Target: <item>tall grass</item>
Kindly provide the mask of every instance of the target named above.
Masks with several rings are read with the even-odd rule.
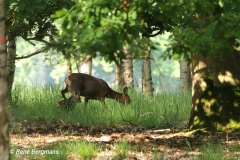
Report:
[[[84,125],[110,127],[119,125],[134,124],[149,128],[155,127],[160,128],[166,128],[171,126],[182,127],[184,122],[188,120],[190,111],[191,96],[189,92],[179,93],[181,92],[167,93],[159,93],[150,98],[140,93],[130,90],[129,94],[131,98],[131,103],[125,106],[111,99],[107,99],[106,102],[107,107],[103,106],[101,102],[92,100],[89,101],[89,102],[85,111],[83,107],[83,103],[78,103],[72,111],[67,112],[58,108],[56,104],[62,99],[60,91],[64,86],[54,85],[56,86],[45,84],[40,87],[36,87],[35,85],[30,85],[26,86],[18,84],[14,86],[12,93],[13,101],[9,106],[10,118],[10,122],[31,122],[31,124],[40,125],[49,125],[62,123],[75,124],[79,123]]]
[[[148,128],[153,128],[184,127],[189,118],[190,113],[191,97],[190,92],[183,92],[159,93],[150,98],[138,92],[132,90],[128,91],[131,98],[131,103],[125,106],[116,102],[116,101],[109,99],[106,100],[107,107],[103,106],[101,102],[90,100],[85,111],[82,103],[78,103],[72,111],[67,112],[58,108],[56,104],[62,99],[60,91],[64,86],[43,84],[42,86],[30,85],[25,86],[18,84],[14,86],[12,93],[12,102],[9,103],[10,123],[27,123],[31,125],[51,125],[64,123],[69,124],[80,124],[90,126],[111,127],[121,125],[136,124],[136,125]],[[90,159],[97,156],[98,153],[103,150],[102,147],[95,144],[84,141],[78,141],[74,142],[62,142],[52,146],[45,147],[42,149],[58,149],[61,154],[53,155],[45,155],[40,158],[42,159],[50,159],[54,158],[61,159],[75,158]],[[221,145],[206,145],[201,148],[202,155],[192,158],[197,159],[224,159],[226,155]],[[124,158],[128,156],[129,151],[133,149],[129,143],[125,140],[113,144],[113,148],[115,152],[115,157],[120,158]],[[23,155],[30,159],[36,159],[36,155]],[[228,159],[235,159],[234,155],[228,155]],[[154,158],[155,159],[166,159],[163,156]],[[20,158],[13,154],[13,159],[18,159]],[[18,148],[13,146],[12,148],[16,150]]]

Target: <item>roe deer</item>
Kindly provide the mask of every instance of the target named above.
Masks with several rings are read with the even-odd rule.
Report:
[[[86,97],[85,98],[85,102],[84,107],[86,107],[89,99],[98,100],[100,100],[105,106],[105,98],[109,98],[114,99],[120,103],[125,104],[131,103],[130,102],[130,98],[128,94],[127,93],[128,89],[126,86],[123,90],[123,93],[115,92],[117,91],[112,90],[104,80],[96,78],[90,75],[82,73],[72,73],[72,74],[67,77],[66,77],[65,81],[66,87],[61,92],[63,98],[67,101],[66,96],[65,98],[65,93],[70,92],[71,92],[72,96],[71,94],[70,101],[72,97],[77,97],[80,101],[80,96]]]

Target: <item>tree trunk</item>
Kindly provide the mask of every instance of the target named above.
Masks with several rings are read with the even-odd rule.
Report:
[[[230,132],[240,129],[240,96],[240,56],[239,52],[235,51],[235,52],[225,57],[211,56],[205,57],[197,55],[192,55],[192,74],[193,78],[192,93],[192,106],[190,115],[189,126],[190,129],[202,129],[202,128],[213,131],[226,131]]]
[[[72,68],[71,59],[71,55],[66,51],[62,51],[63,53],[63,55],[66,61],[68,75],[72,74]]]
[[[8,44],[7,58],[12,60],[7,61],[7,77],[8,87],[9,101],[12,102],[12,93],[11,95],[12,87],[14,82],[15,70],[16,66],[15,66],[16,50],[16,37],[14,36],[9,35],[8,38],[9,43]]]
[[[121,66],[119,64],[115,63],[115,87],[118,88],[121,86]]]
[[[70,58],[68,58],[67,60],[66,58],[67,69],[68,75],[72,74],[72,66]]]
[[[151,66],[151,60],[150,51],[148,49],[148,45],[146,42],[145,46],[146,44],[145,51],[145,55],[143,59],[142,68],[142,85],[143,93],[148,96],[153,96],[153,88],[152,83]]]
[[[133,87],[133,64],[132,60],[133,62],[132,56],[130,52],[130,48],[129,45],[126,45],[123,50],[126,57],[126,59],[122,59],[121,74],[121,79],[123,80],[119,81],[123,84],[119,84],[123,86],[124,85],[129,87]]]
[[[191,75],[190,66],[188,65],[188,61],[182,58],[179,60],[180,70],[180,90],[183,91],[189,90],[191,86]]]
[[[122,66],[122,62],[119,58],[116,53],[114,53],[115,59],[115,87],[118,88],[122,85],[123,85],[121,76],[122,70],[121,72],[122,67],[120,66]]]
[[[80,69],[79,69],[81,73],[85,73],[91,75],[92,73],[92,56],[90,55],[85,55],[85,53],[82,57],[82,61],[81,64]]]
[[[0,96],[0,159],[2,160],[6,160],[10,159],[9,150],[9,124],[7,116],[7,108],[8,88],[7,81],[6,62],[7,57],[6,52],[5,33],[4,8],[4,4],[3,0],[0,0],[0,89],[1,87]]]
[[[79,57],[80,53],[76,52],[72,54],[74,58],[75,66],[78,74],[79,72],[80,74],[80,58]]]

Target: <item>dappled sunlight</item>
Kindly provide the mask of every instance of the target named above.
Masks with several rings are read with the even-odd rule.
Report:
[[[201,101],[201,103],[203,103],[205,107],[206,115],[208,116],[213,114],[216,112],[211,111],[211,107],[216,101],[216,99],[214,98],[207,100],[209,99],[202,98]]]
[[[207,83],[203,80],[205,79],[201,79],[200,84],[201,90],[204,91],[205,91],[207,87]]]
[[[236,69],[238,63],[232,62],[235,60],[239,60],[239,54],[224,57],[224,59],[214,55],[203,57],[205,56],[195,55],[193,54],[192,58],[195,60],[192,63],[192,78],[193,82],[192,87],[192,106],[190,118],[189,123],[189,129],[198,129],[200,128],[212,131],[223,131],[232,132],[240,130],[240,104],[240,78],[239,69]]]
[[[240,81],[233,77],[232,73],[230,71],[226,71],[225,74],[220,73],[218,76],[219,81],[223,84],[226,83],[228,83],[232,85],[236,85],[240,83]]]
[[[237,86],[212,86],[212,80],[210,79],[206,79],[207,86],[206,90],[202,93],[201,97],[197,99],[196,100],[194,104],[194,109],[195,115],[192,116],[193,120],[192,118],[190,125],[190,129],[202,128],[206,128],[210,130],[217,130],[226,131],[230,132],[238,130],[240,127],[239,122],[240,118],[239,117],[240,109],[238,105],[240,100],[240,98],[238,95],[240,91],[240,88]]]
[[[195,105],[198,105],[199,103],[199,99],[197,99],[195,103]],[[194,106],[191,106],[195,108],[193,109],[196,111],[198,111],[198,108]]]
[[[201,61],[199,61],[197,67],[195,67],[193,71],[195,72],[199,72],[198,71],[203,69],[207,67],[207,64]]]
[[[107,128],[87,127],[70,125],[63,125],[52,128],[44,129],[44,131],[52,130],[53,131],[57,130],[57,133],[52,133],[42,134],[38,132],[38,130],[29,134],[11,134],[11,147],[14,151],[19,150],[23,151],[28,150],[32,151],[32,149],[41,150],[56,150],[61,154],[53,155],[42,154],[40,159],[72,159],[71,157],[75,157],[74,159],[124,159],[122,158],[115,158],[118,152],[125,149],[126,153],[126,159],[197,159],[197,157],[192,157],[194,154],[196,156],[202,154],[199,150],[206,144],[218,144],[226,147],[226,153],[228,153],[231,148],[231,153],[238,152],[238,148],[233,149],[233,147],[239,145],[239,134],[228,133],[228,134],[218,132],[218,133],[205,132],[200,130],[188,131],[185,130],[173,133],[168,130],[142,130],[141,132],[132,130],[129,132],[125,132],[120,128]],[[27,154],[23,155],[17,154],[13,154],[14,158],[11,159],[39,159],[39,154]],[[86,149],[91,151],[91,155],[95,153],[96,158],[82,158],[84,152],[81,152]],[[70,134],[69,129],[73,129]],[[165,158],[161,157],[163,154]]]
[[[192,119],[190,125],[190,129],[201,128],[207,128],[211,130],[225,130],[230,131],[237,130],[239,127],[239,108],[238,106],[239,98],[236,93],[240,92],[239,91],[237,87],[225,86],[215,87],[217,86],[212,86],[212,81],[211,79],[207,79],[204,81],[206,85],[206,90],[202,91],[202,87],[201,87],[199,82],[198,84],[198,88],[195,89],[197,89],[203,92],[200,98],[196,98],[194,105],[192,106],[194,110],[195,114]],[[214,87],[214,90],[212,90],[212,87]]]
[[[203,122],[201,122],[198,116],[195,116],[194,119],[194,124],[201,124],[202,126]]]
[[[233,119],[231,119],[230,118],[229,123],[226,127],[228,128],[228,127],[232,128],[230,127],[237,127],[239,124],[239,122]]]
[[[196,64],[196,67],[193,68],[193,72],[194,72],[192,79],[193,85],[194,87],[197,83],[200,88],[197,88],[193,87],[192,90],[192,95],[195,95],[193,94],[197,91],[196,90],[200,89],[201,91],[205,91],[207,87],[207,85],[205,81],[204,80],[204,76],[202,72],[207,67],[206,63],[205,63],[201,61],[199,61],[197,66]]]

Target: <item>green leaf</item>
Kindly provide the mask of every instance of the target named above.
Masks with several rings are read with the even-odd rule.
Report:
[[[65,16],[67,14],[67,10],[63,9],[63,10],[56,11],[54,15],[53,13],[51,16],[51,18],[59,18]]]

